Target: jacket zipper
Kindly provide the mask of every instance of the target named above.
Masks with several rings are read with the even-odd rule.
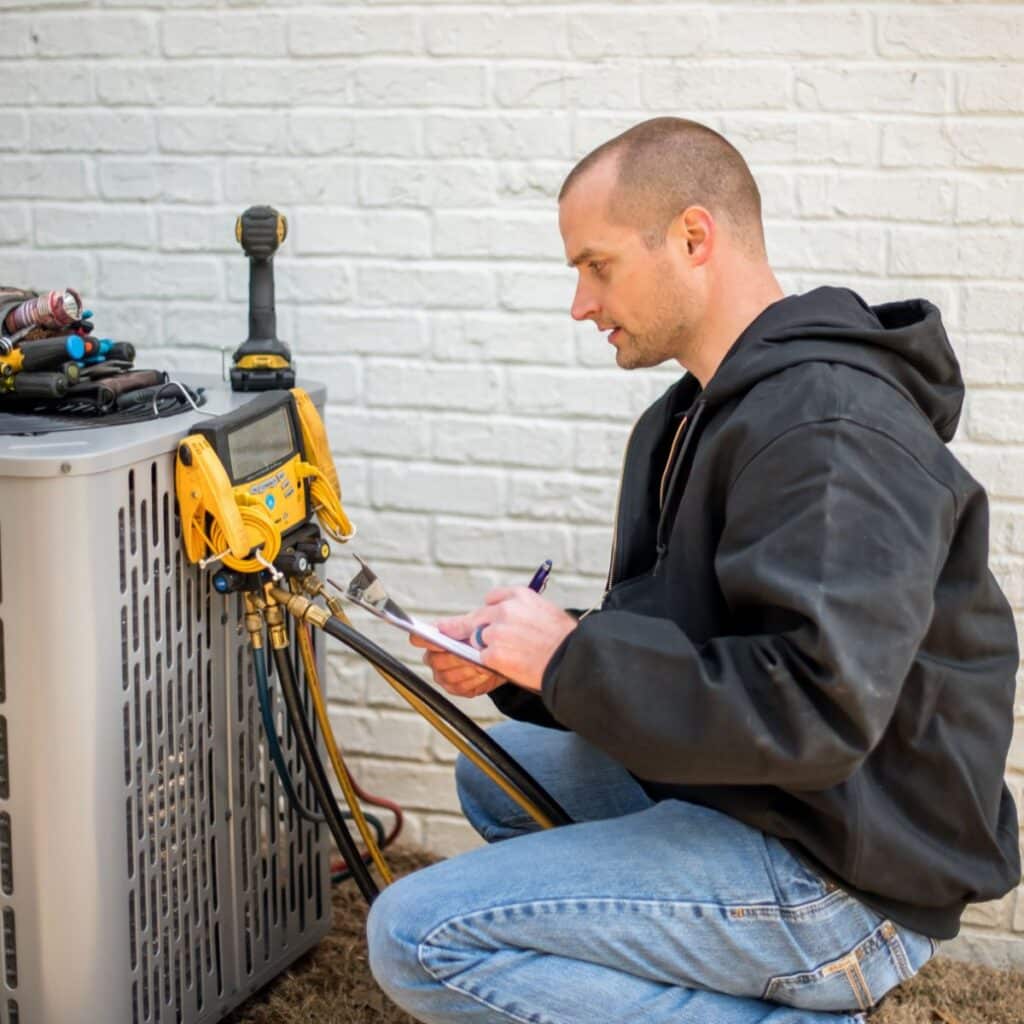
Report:
[[[624,481],[624,472],[629,450],[634,434],[639,423],[639,418],[633,425],[624,448],[620,469],[620,475],[613,524],[613,533],[609,567],[604,590],[600,599],[580,616],[579,622],[602,606],[612,586],[612,582],[618,543],[619,517]]]
[[[613,527],[613,534],[609,568],[604,590],[600,599],[580,616],[579,622],[603,605],[614,584],[619,530],[619,514],[624,483],[624,472],[631,442],[639,421],[634,425],[627,439],[622,460]],[[656,541],[658,549],[655,571],[662,556],[661,533],[665,503],[674,480],[669,481],[669,488],[666,492],[666,480],[672,467],[679,441],[686,432],[686,439],[679,454],[680,460],[684,457],[693,434],[685,431],[690,418],[684,415],[674,437],[662,476],[659,489],[661,512],[656,532]],[[704,406],[704,402],[699,402],[695,409],[691,424],[696,425]]]
[[[678,443],[685,429],[687,423],[688,417],[684,414],[674,437],[661,479],[659,489],[659,512],[664,508],[665,498],[665,490],[666,482],[676,451]]]
[[[667,548],[667,542],[662,542],[663,531],[672,491],[676,488],[678,475],[684,463],[694,437],[697,425],[705,407],[704,401],[699,401],[694,408],[692,417],[685,416],[675,437],[666,467],[662,477],[661,506],[656,532],[656,560],[654,570],[655,574]],[[681,433],[686,427],[689,421],[689,429],[685,430],[685,436],[677,457],[673,458],[678,440],[682,437]]]

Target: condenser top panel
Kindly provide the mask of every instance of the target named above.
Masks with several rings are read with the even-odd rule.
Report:
[[[17,434],[0,436],[0,477],[46,477],[66,475],[84,475],[102,472],[148,458],[174,451],[178,441],[188,433],[197,421],[228,413],[254,400],[260,393],[235,393],[216,375],[181,374],[180,379],[193,388],[204,388],[206,400],[200,409],[146,421],[99,427],[89,424],[89,429],[64,431],[38,435]],[[327,394],[324,385],[300,379],[297,383],[306,390],[317,405],[322,405]]]

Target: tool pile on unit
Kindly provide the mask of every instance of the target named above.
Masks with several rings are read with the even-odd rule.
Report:
[[[201,396],[172,380],[164,370],[135,367],[136,349],[131,343],[95,335],[92,310],[86,309],[79,291],[71,287],[40,293],[27,289],[0,286],[0,412],[101,419],[105,424],[114,415],[122,420],[148,417],[201,404]]]

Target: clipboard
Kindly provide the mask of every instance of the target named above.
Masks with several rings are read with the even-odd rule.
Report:
[[[383,621],[410,634],[416,635],[445,650],[477,666],[484,667],[480,651],[468,644],[445,635],[432,625],[408,614],[389,597],[380,580],[362,559],[353,554],[363,569],[352,579],[347,587],[342,587],[330,580],[327,581],[338,590],[346,600],[364,609]]]

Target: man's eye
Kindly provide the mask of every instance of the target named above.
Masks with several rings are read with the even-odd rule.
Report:
[[[591,271],[598,276],[603,276],[606,268],[606,262],[602,261],[590,261],[588,265]]]

